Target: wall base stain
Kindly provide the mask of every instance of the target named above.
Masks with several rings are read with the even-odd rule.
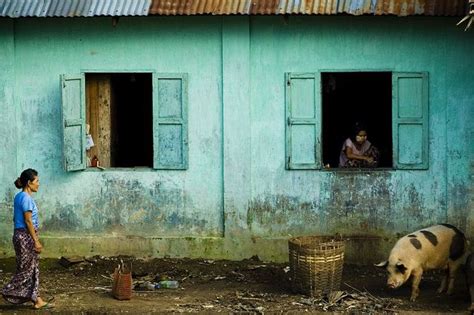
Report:
[[[288,238],[250,238],[246,239],[212,238],[153,238],[121,237],[77,237],[61,238],[48,236],[41,238],[45,249],[41,256],[51,258],[70,255],[92,256],[97,255],[111,256],[124,255],[132,255],[136,257],[164,257],[221,259],[240,260],[256,256],[265,261],[288,262]],[[386,258],[396,239],[387,240],[381,237],[355,235],[357,236],[343,236],[346,240],[345,261],[349,263],[360,264],[371,264]],[[13,248],[9,243],[0,257],[10,257],[14,256]]]

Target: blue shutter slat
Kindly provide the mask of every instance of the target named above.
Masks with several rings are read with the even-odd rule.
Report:
[[[392,78],[393,125],[394,165],[395,169],[427,169],[429,165],[429,143],[428,138],[429,134],[428,125],[429,110],[428,87],[428,77],[427,73],[393,73]]]
[[[286,73],[285,77],[286,87],[286,93],[285,97],[286,109],[286,169],[317,169],[321,168],[320,155],[321,157],[320,138],[321,131],[320,86],[320,78],[319,73]]]
[[[188,143],[187,120],[187,102],[188,98],[187,83],[187,74],[155,74],[154,83],[153,125],[154,169],[187,169],[188,165]]]
[[[86,169],[85,130],[85,79],[84,74],[78,74],[76,75],[61,75],[62,105],[62,120],[63,142],[63,150],[64,166],[66,171],[74,171]]]

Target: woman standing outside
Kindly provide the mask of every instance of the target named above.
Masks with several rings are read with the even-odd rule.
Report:
[[[39,276],[38,255],[43,249],[38,237],[38,229],[39,225],[38,216],[38,209],[31,195],[39,190],[39,181],[38,172],[33,169],[25,169],[14,183],[16,187],[23,190],[16,194],[14,200],[14,228],[13,241],[16,257],[16,271],[11,281],[3,288],[2,293],[5,300],[11,303],[18,304],[24,303],[30,301],[34,302],[33,309],[43,309],[51,306],[49,303],[44,301],[39,295]]]

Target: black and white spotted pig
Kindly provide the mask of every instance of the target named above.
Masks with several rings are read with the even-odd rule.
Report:
[[[469,308],[469,311],[474,312],[474,254],[470,254],[467,259],[465,267],[466,277],[467,282],[469,289],[471,300],[471,304]]]
[[[388,260],[378,264],[375,266],[387,268],[388,274],[387,286],[391,288],[398,288],[412,276],[413,277],[411,297],[411,301],[415,301],[419,294],[419,285],[422,275],[425,270],[439,269],[446,269],[446,275],[442,281],[438,290],[439,294],[447,289],[448,294],[452,293],[454,286],[454,281],[457,271],[467,256],[467,242],[465,236],[460,230],[453,226],[448,224],[440,224],[416,231],[399,239],[391,251]]]

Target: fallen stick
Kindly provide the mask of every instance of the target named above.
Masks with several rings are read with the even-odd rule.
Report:
[[[376,301],[376,302],[380,302],[381,300],[372,295],[368,290],[364,288],[366,291],[364,292],[352,286],[345,282],[344,283],[345,285],[355,290],[359,293],[364,295],[368,295],[369,298]]]

